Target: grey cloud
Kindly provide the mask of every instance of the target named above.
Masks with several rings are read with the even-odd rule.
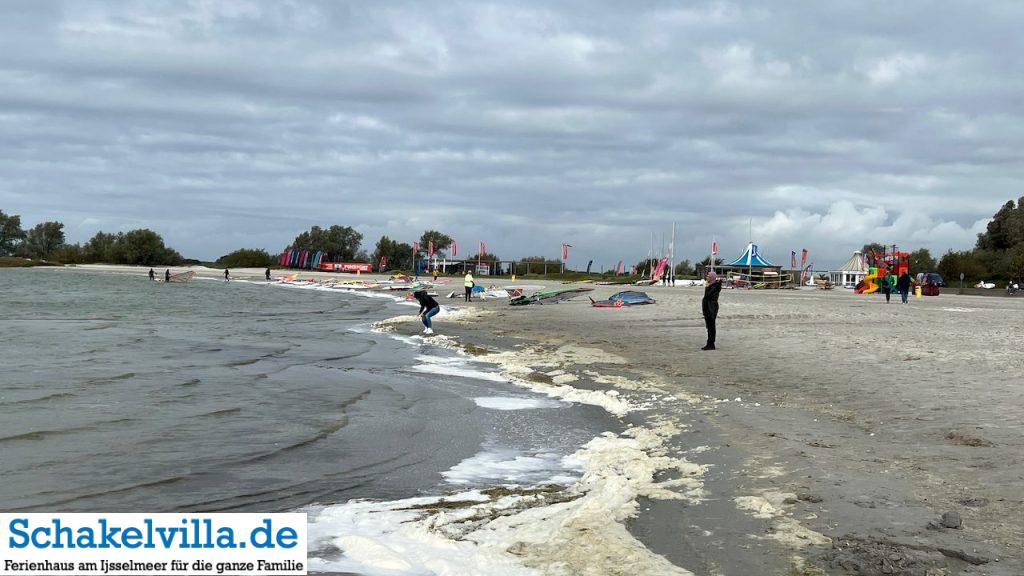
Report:
[[[373,2],[8,2],[0,24],[0,208],[29,221],[63,217],[74,240],[84,240],[96,230],[151,226],[187,255],[210,259],[242,245],[279,249],[311,224],[351,223],[372,243],[381,234],[411,240],[427,227],[451,231],[465,247],[484,239],[500,255],[556,254],[561,241],[572,241],[574,261],[632,262],[647,254],[651,235],[678,221],[680,255],[700,259],[714,235],[728,252],[746,243],[748,218],[769,254],[785,256],[805,243],[828,264],[868,240],[942,250],[969,246],[976,230],[1005,200],[1019,196],[1022,168],[1020,27],[1024,12],[1016,2],[961,5],[843,2],[809,6],[717,2],[688,6],[659,2],[377,3]]]

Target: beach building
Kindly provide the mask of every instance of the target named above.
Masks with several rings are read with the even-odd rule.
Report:
[[[868,267],[861,251],[855,251],[849,260],[842,266],[838,270],[830,271],[830,280],[833,285],[851,289],[856,287],[859,282],[863,280],[868,273]]]

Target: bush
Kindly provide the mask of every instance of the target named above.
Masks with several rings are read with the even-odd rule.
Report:
[[[967,281],[977,281],[989,278],[991,273],[978,253],[974,251],[967,251],[955,252],[951,250],[942,257],[937,266],[938,271],[948,283],[959,278],[960,273],[964,274]]]
[[[1019,282],[1024,279],[1024,244],[1021,244],[1012,250],[1009,262],[1007,267],[1009,279],[1015,281]]]
[[[249,249],[241,248],[219,258],[216,262],[217,266],[228,268],[263,268],[268,267],[275,263],[274,259],[267,251],[260,249]]]

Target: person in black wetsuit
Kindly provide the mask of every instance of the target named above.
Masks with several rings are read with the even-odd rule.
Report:
[[[155,281],[155,273],[152,267],[150,269],[148,274],[150,281]]]
[[[707,332],[707,343],[701,350],[715,350],[716,332],[716,320],[719,309],[718,299],[723,284],[714,271],[709,271],[706,278],[706,286],[704,296],[702,300],[702,310],[705,321]]]
[[[420,309],[418,314],[422,319],[425,328],[423,332],[426,335],[433,335],[431,318],[440,311],[440,306],[431,296],[427,294],[426,288],[422,286],[413,286],[413,295],[420,305]]]
[[[271,273],[270,268],[266,268],[265,273],[265,278],[267,282],[271,281]]]
[[[170,281],[170,279],[171,275],[168,268],[165,271],[165,283],[171,282]]]
[[[229,271],[230,270],[226,269],[224,271],[224,277],[225,281],[226,281],[230,280],[230,276]]]

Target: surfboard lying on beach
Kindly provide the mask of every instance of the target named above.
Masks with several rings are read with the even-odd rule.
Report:
[[[588,292],[593,291],[593,288],[555,288],[553,289],[545,290],[526,296],[521,296],[511,299],[509,303],[513,306],[535,304],[548,304],[570,299]]]

